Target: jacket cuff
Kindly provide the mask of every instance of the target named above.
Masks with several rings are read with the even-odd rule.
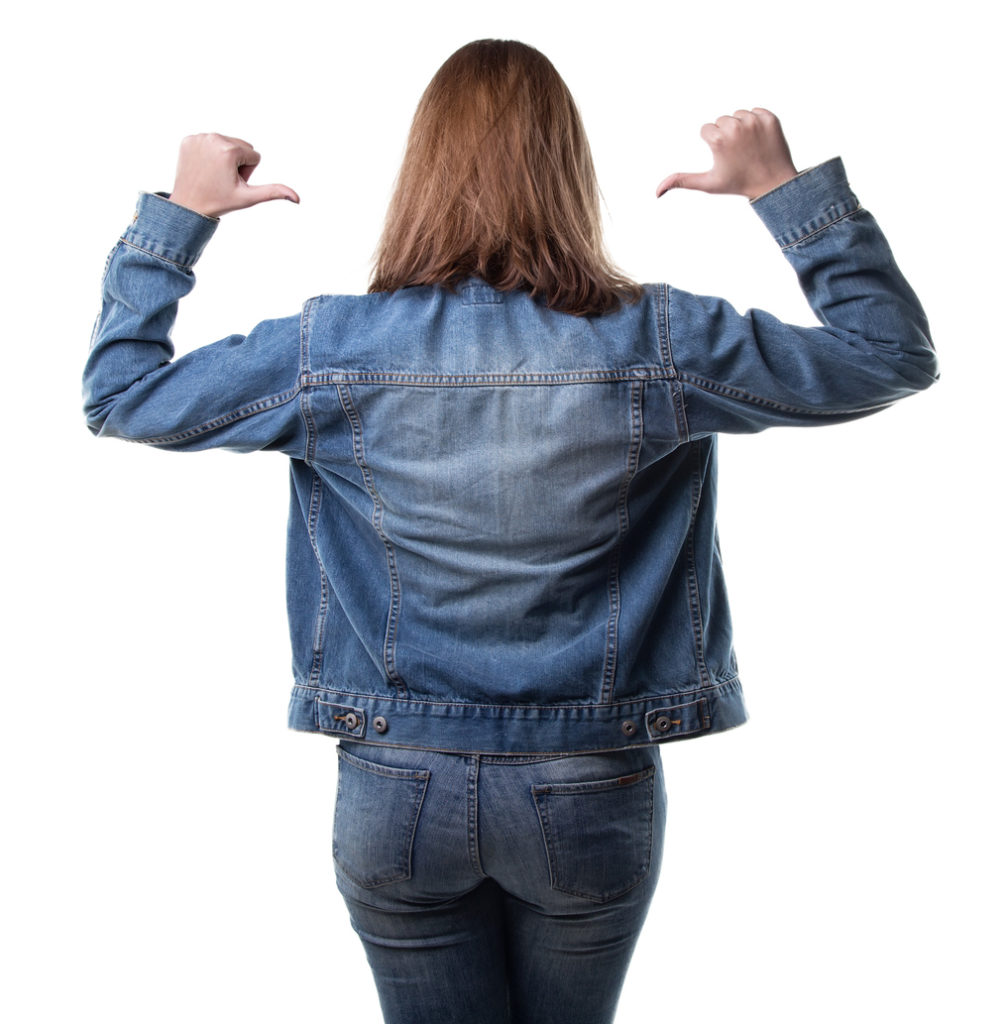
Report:
[[[122,237],[123,241],[135,247],[185,268],[193,267],[219,224],[219,219],[207,217],[171,201],[165,195],[142,192],[139,197],[133,221]]]
[[[779,245],[785,249],[861,208],[859,202],[849,187],[841,158],[837,157],[801,173],[796,177],[759,197],[751,201],[751,205]]]

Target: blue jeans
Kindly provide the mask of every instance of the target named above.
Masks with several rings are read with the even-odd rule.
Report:
[[[603,1024],[613,1019],[622,983],[656,885],[662,855],[666,803],[659,748],[649,745],[611,753],[557,756],[460,755],[341,741],[333,846],[338,883],[373,970],[386,1024]]]

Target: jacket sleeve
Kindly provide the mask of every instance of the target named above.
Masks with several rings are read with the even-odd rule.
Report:
[[[303,458],[306,433],[300,411],[300,316],[262,322],[246,336],[234,335],[175,359],[170,337],[179,299],[194,287],[193,266],[219,223],[153,194],[142,194],[132,224],[110,254],[103,279],[103,305],[95,326],[83,379],[84,407],[89,429],[98,436],[111,436],[173,450],[197,450],[219,446],[245,452],[272,449]]]
[[[719,432],[753,432],[775,425],[812,425],[845,421],[878,411],[904,396],[928,387],[940,376],[924,310],[894,261],[888,244],[872,216],[862,209],[847,183],[841,159],[836,158],[797,177],[751,203],[793,267],[821,327],[793,327],[756,308],[741,315],[723,300],[670,289],[668,327],[671,355],[681,384],[690,437]]]

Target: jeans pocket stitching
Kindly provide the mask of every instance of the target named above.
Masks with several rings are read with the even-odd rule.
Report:
[[[645,784],[647,788],[646,813],[647,830],[645,840],[646,853],[638,870],[628,883],[616,889],[602,892],[590,892],[564,881],[558,850],[559,834],[550,817],[548,797],[552,795],[568,795],[598,793],[628,785],[618,779],[603,780],[598,782],[585,782],[533,785],[531,791],[542,833],[549,869],[551,889],[598,903],[605,903],[624,895],[643,882],[650,873],[653,857],[654,805],[654,785],[656,769],[651,767],[633,775],[629,785]]]
[[[337,755],[339,759],[347,761],[355,767],[373,774],[394,778],[421,780],[427,780],[430,776],[430,771],[425,769],[412,769],[386,765],[366,760],[345,750],[341,745],[337,749]]]
[[[429,770],[401,769],[372,763],[340,750],[339,758],[357,769],[388,779],[395,779],[409,784],[411,793],[400,846],[396,850],[395,866],[383,875],[373,878],[365,878],[351,868],[340,852],[335,828],[333,838],[333,859],[339,871],[349,880],[364,889],[372,889],[395,882],[408,881],[412,876],[412,858],[416,831],[430,776]],[[336,820],[339,816],[340,798],[343,790],[342,777],[337,787],[336,808]],[[344,804],[344,814],[348,810]]]

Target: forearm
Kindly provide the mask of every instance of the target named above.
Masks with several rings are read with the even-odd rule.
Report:
[[[157,196],[143,195],[136,218],[113,251],[103,280],[103,301],[84,375],[85,410],[89,427],[94,433],[177,450],[225,447],[241,451],[277,449],[302,457],[304,450],[304,427],[297,400],[300,390],[300,316],[264,321],[246,335],[236,334],[194,350],[174,361],[170,336],[179,300],[195,285],[192,268],[218,223]]]
[[[179,300],[191,291],[196,280],[191,270],[219,223],[155,195],[142,194],[133,221],[112,252],[102,281],[102,308],[95,325],[84,373],[85,412],[89,429],[99,434],[116,399],[135,383],[173,358],[174,350],[171,337]]]
[[[849,187],[841,159],[836,158],[810,170],[754,201],[752,207],[769,229],[795,271],[809,304],[822,324],[862,340],[903,381],[905,392],[926,388],[937,378],[937,364],[926,316],[920,302],[896,264],[888,243],[872,215],[862,208]]]
[[[692,434],[757,431],[776,424],[810,425],[839,422],[878,411],[913,392],[928,387],[937,377],[937,364],[925,314],[916,296],[897,268],[884,234],[849,189],[839,158],[805,172],[752,202],[794,269],[810,305],[823,327],[789,325],[758,308],[741,315],[722,299],[673,291],[670,318],[676,366],[685,389],[688,420]]]

